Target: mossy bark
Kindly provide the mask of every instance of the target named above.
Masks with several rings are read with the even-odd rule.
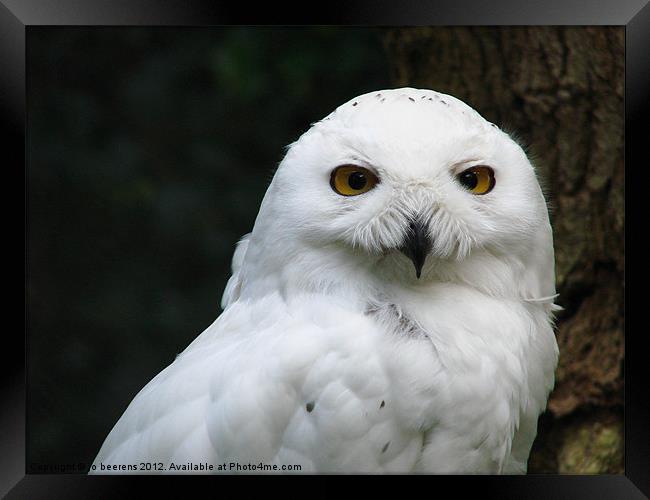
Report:
[[[393,80],[396,86],[423,87],[454,95],[472,106],[486,118],[512,133],[527,151],[537,169],[549,205],[555,240],[558,303],[566,309],[558,314],[557,336],[561,357],[547,411],[540,420],[539,432],[529,463],[529,472],[598,473],[623,473],[622,407],[623,401],[624,172],[623,166],[624,126],[624,29],[620,27],[421,27],[386,30],[385,45],[393,65]]]

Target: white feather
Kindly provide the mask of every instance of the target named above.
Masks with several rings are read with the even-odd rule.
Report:
[[[239,298],[241,286],[240,270],[242,266],[248,245],[250,233],[245,235],[238,241],[232,260],[231,270],[232,274],[227,283],[223,294],[221,303],[222,309],[224,309]]]
[[[108,436],[93,464],[95,473],[179,472],[170,465],[205,463],[214,469],[202,472],[240,472],[229,464],[282,466],[299,465],[302,472],[353,472],[524,473],[537,425],[553,383],[558,351],[552,327],[552,303],[555,295],[552,235],[545,204],[533,169],[519,145],[463,103],[445,94],[406,88],[358,96],[315,125],[290,147],[266,194],[252,232],[239,241],[222,303],[224,313],[138,394]],[[336,165],[355,164],[375,171],[381,183],[363,195],[344,197],[331,190],[328,179]],[[411,263],[399,250],[413,216],[426,218],[432,246],[419,280]],[[477,197],[457,183],[458,170],[479,163],[495,170],[496,184],[491,193]],[[161,470],[137,470],[139,463],[160,463]]]

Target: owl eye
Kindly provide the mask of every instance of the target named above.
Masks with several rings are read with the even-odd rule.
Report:
[[[485,166],[473,166],[460,173],[458,176],[458,181],[468,190],[474,194],[479,195],[485,194],[492,190],[495,184],[494,172],[492,168]]]
[[[353,196],[365,193],[375,187],[379,180],[377,176],[369,170],[360,166],[350,165],[342,165],[333,170],[330,180],[330,184],[333,190],[337,193],[344,196]]]

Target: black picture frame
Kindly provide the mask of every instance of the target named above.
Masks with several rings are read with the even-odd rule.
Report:
[[[237,24],[326,24],[394,26],[401,25],[612,25],[625,26],[626,39],[625,166],[627,174],[643,172],[648,155],[641,148],[647,141],[642,125],[647,119],[650,88],[650,7],[645,0],[555,0],[543,2],[509,0],[489,2],[463,0],[392,2],[350,1],[340,5],[321,4],[312,15],[292,7],[273,4],[267,8],[228,4],[224,2],[168,0],[0,0],[0,109],[3,151],[8,172],[16,173],[25,185],[23,203],[25,208],[27,188],[25,177],[26,75],[25,46],[26,34],[31,26],[124,26],[195,26]],[[625,396],[625,475],[575,476],[568,475],[492,476],[409,476],[409,488],[449,487],[461,495],[469,489],[479,489],[482,494],[504,498],[643,498],[650,494],[650,400],[645,391],[650,373],[643,327],[626,329]],[[0,417],[0,492],[11,498],[63,497],[68,498],[111,497],[151,488],[151,480],[137,477],[108,477],[62,474],[25,474],[25,397],[25,338],[12,327],[7,329],[4,360],[0,367],[2,374]],[[297,494],[340,494],[331,476],[268,478],[277,486],[282,478],[283,487],[295,489]],[[628,201],[642,197],[643,175],[635,182],[626,175],[626,228],[643,218],[642,212],[635,212]],[[626,281],[626,324],[631,325],[630,314],[644,297],[630,292],[643,278],[638,272]],[[388,490],[387,479],[375,477],[356,477],[359,488]],[[628,230],[626,234],[626,262],[629,266],[632,247],[643,248],[642,233]],[[163,486],[173,493],[170,480],[163,478]],[[220,477],[218,481],[240,481],[238,477]],[[7,218],[15,218],[16,205],[12,205]],[[16,315],[19,306],[5,308]],[[313,479],[319,482],[318,490],[312,485]],[[22,238],[26,245],[25,224]],[[25,300],[25,323],[28,318]],[[25,266],[24,280],[29,271]]]

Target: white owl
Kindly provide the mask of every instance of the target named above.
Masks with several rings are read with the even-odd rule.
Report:
[[[94,473],[289,471],[361,473],[398,472],[465,473],[525,473],[538,422],[553,384],[558,350],[553,330],[554,252],[546,204],[534,170],[521,148],[505,133],[455,97],[428,90],[404,88],[367,93],[346,103],[315,124],[290,146],[265,195],[252,232],[241,239],[233,257],[233,272],[223,297],[224,312],[169,365],[140,391],[107,437],[93,465]]]

